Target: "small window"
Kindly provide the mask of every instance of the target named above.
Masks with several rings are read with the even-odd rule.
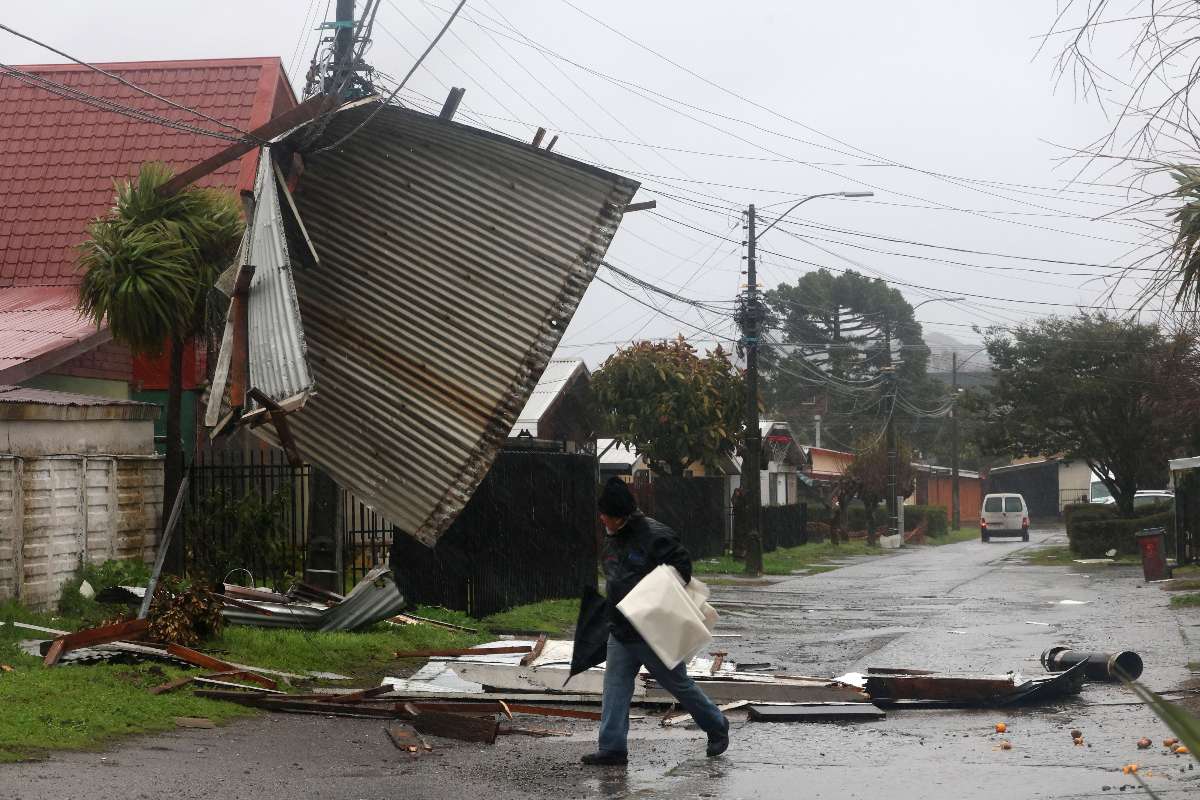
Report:
[[[1006,497],[1004,500],[1004,512],[1022,512],[1024,509],[1022,499],[1018,497]]]
[[[989,497],[985,499],[984,511],[991,512],[998,512],[1002,511],[1002,499],[999,497]]]

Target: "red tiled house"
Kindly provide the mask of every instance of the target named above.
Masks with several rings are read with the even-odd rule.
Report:
[[[112,342],[107,329],[98,329],[75,313],[78,280],[75,246],[84,239],[88,222],[110,209],[114,180],[132,177],[145,161],[162,161],[181,171],[229,145],[228,141],[139,120],[55,94],[0,68],[0,204],[0,383],[165,403],[166,358],[133,359],[127,349]],[[98,66],[152,92],[247,131],[297,104],[279,58],[262,58],[113,63]],[[15,69],[91,95],[195,126],[231,133],[228,129],[171,107],[85,67],[71,64],[24,66]],[[257,155],[254,151],[214,172],[200,183],[239,191],[252,189]],[[192,442],[197,388],[204,380],[203,352],[196,352],[185,368],[185,442]]]

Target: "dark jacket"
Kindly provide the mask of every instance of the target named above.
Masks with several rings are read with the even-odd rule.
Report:
[[[676,567],[685,583],[690,581],[692,572],[691,558],[674,530],[637,511],[617,533],[606,536],[603,559],[603,566],[605,574],[609,624],[613,635],[621,642],[639,642],[641,637],[616,607],[640,580],[660,565],[665,564]]]

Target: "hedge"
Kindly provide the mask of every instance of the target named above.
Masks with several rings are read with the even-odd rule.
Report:
[[[945,536],[948,532],[949,527],[947,511],[943,506],[916,505],[910,506],[905,505],[904,510],[904,525],[905,531],[912,531],[923,522],[927,524],[926,534],[935,537]]]
[[[1077,512],[1071,516],[1067,531],[1071,552],[1086,558],[1104,558],[1108,551],[1115,549],[1119,554],[1130,555],[1139,553],[1135,536],[1138,531],[1151,528],[1166,528],[1169,543],[1174,538],[1174,515],[1170,510],[1142,517],[1122,518],[1111,515],[1106,518],[1086,515]]]
[[[1082,503],[1064,505],[1063,514],[1064,522],[1069,531],[1074,521],[1090,521],[1114,519],[1118,517],[1116,504]]]

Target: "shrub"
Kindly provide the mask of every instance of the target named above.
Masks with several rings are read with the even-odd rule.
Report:
[[[1113,519],[1118,517],[1116,504],[1080,503],[1066,505],[1063,509],[1064,522],[1069,531],[1074,521],[1090,521],[1106,519]]]
[[[188,565],[188,577],[210,585],[220,584],[231,571],[248,569],[260,584],[264,581],[280,592],[286,589],[300,567],[292,561],[296,556],[288,545],[288,531],[282,519],[290,501],[290,487],[284,486],[265,499],[253,491],[240,495],[220,489],[203,499],[185,515],[183,523]]]
[[[1089,518],[1073,515],[1067,529],[1071,552],[1086,558],[1102,558],[1113,548],[1120,554],[1132,555],[1138,552],[1135,534],[1139,531],[1150,528],[1166,528],[1169,543],[1174,537],[1174,515],[1168,512],[1133,518],[1122,518],[1115,516]]]
[[[808,538],[810,542],[817,542],[830,540],[830,525],[825,522],[810,522],[807,527]]]
[[[114,615],[123,610],[123,606],[108,606],[83,597],[78,591],[85,579],[97,593],[106,588],[123,585],[134,586],[144,586],[148,582],[150,571],[148,565],[138,559],[108,560],[98,564],[89,563],[81,566],[74,577],[62,587],[59,603],[59,613],[66,617],[82,619],[86,622],[95,622]]]
[[[948,515],[946,509],[941,506],[915,505],[904,507],[904,525],[905,531],[912,531],[922,523],[926,524],[926,534],[935,537],[945,536],[948,531]]]

